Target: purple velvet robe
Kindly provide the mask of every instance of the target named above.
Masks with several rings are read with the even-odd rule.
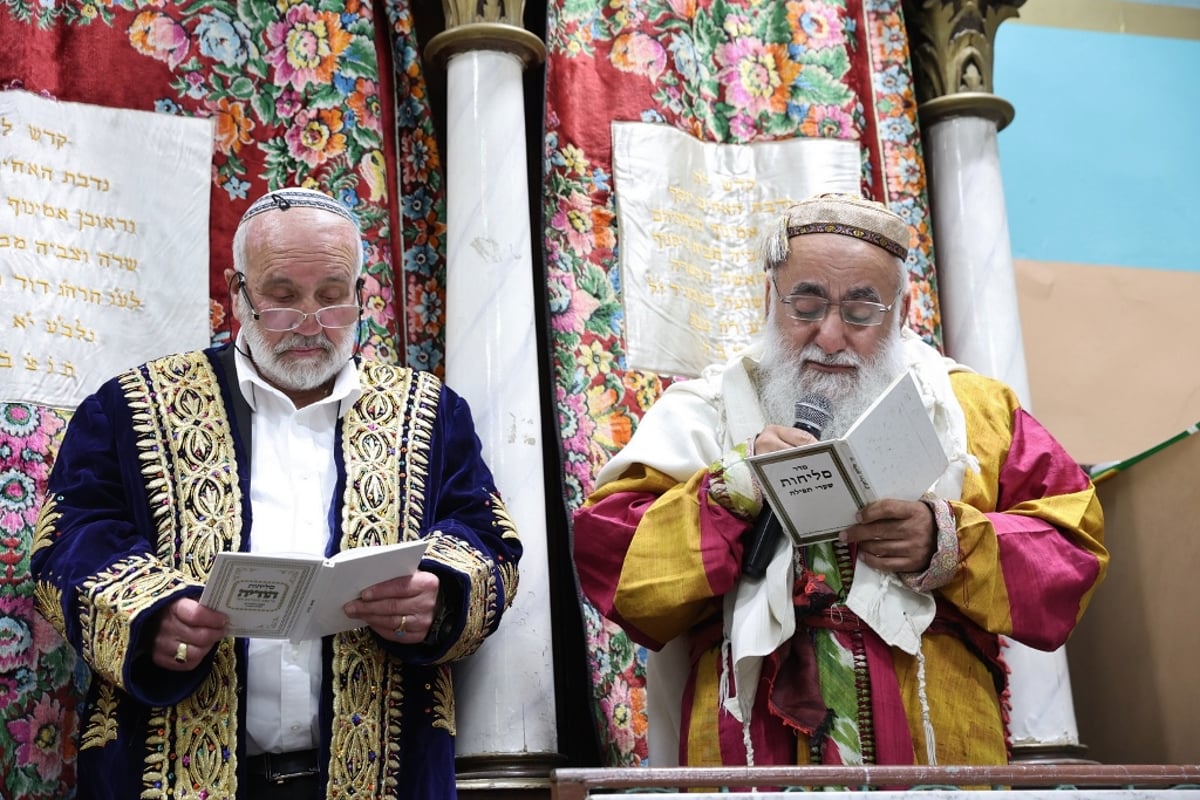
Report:
[[[238,388],[229,348],[222,348],[158,359],[112,379],[82,403],[69,425],[49,483],[32,557],[40,610],[84,658],[92,674],[81,722],[77,796],[81,799],[147,797],[235,798],[244,784],[246,639],[225,639],[191,672],[161,670],[139,654],[153,634],[148,624],[158,610],[179,597],[198,598],[216,551],[249,549],[251,413]],[[324,639],[320,717],[322,774],[329,795],[434,799],[455,797],[453,690],[449,662],[474,652],[495,629],[516,592],[521,543],[487,468],[466,402],[429,374],[366,361],[358,363],[364,394],[339,418],[333,454],[339,478],[330,507],[328,554],[352,547],[424,537],[430,541],[421,568],[439,575],[447,617],[426,642],[406,645],[387,642],[365,627]]]

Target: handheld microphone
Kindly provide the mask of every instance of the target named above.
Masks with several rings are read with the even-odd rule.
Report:
[[[776,548],[776,544],[782,532],[781,526],[764,496],[763,507],[750,532],[743,558],[742,575],[754,579],[762,578]],[[820,395],[808,394],[796,402],[794,427],[803,430],[819,440],[831,417],[829,400]]]

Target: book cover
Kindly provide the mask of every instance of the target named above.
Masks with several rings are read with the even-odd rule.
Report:
[[[427,543],[424,539],[406,542],[349,549],[327,558],[310,554],[230,552],[218,553],[200,600],[200,604],[228,615],[230,635],[257,638],[289,639],[294,642],[317,638],[362,626],[361,621],[349,618],[342,611],[342,605],[358,597],[363,589],[388,579],[410,575],[418,568]]]
[[[917,500],[933,485],[949,463],[922,402],[912,374],[905,371],[858,418],[843,437],[751,457],[750,462],[765,498],[783,526],[796,544],[809,544],[836,538],[837,533],[854,523],[857,510],[878,499],[889,498]]]

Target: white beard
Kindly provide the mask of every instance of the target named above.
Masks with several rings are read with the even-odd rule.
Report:
[[[864,358],[849,350],[833,355],[826,354],[813,342],[798,350],[789,346],[772,321],[767,328],[764,353],[756,374],[761,404],[768,423],[790,426],[795,424],[795,405],[805,394],[827,398],[831,417],[821,433],[824,439],[836,438],[844,434],[858,417],[905,368],[899,327],[891,327],[872,357]],[[841,365],[853,365],[858,368],[850,374],[836,374],[801,368],[806,360]]]
[[[243,317],[246,321],[241,327],[253,363],[264,378],[284,390],[305,391],[317,388],[334,378],[352,357],[355,337],[349,336],[339,345],[335,345],[322,334],[309,336],[293,333],[285,337],[273,349],[267,342],[264,333],[246,307]],[[280,356],[292,347],[319,348],[325,352],[321,357],[296,364],[290,364]]]

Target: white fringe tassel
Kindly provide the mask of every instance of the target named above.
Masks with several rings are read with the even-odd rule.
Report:
[[[925,665],[924,649],[919,647],[916,655],[918,670],[918,690],[928,763],[931,767],[937,765],[935,732],[932,725],[926,688]]]

